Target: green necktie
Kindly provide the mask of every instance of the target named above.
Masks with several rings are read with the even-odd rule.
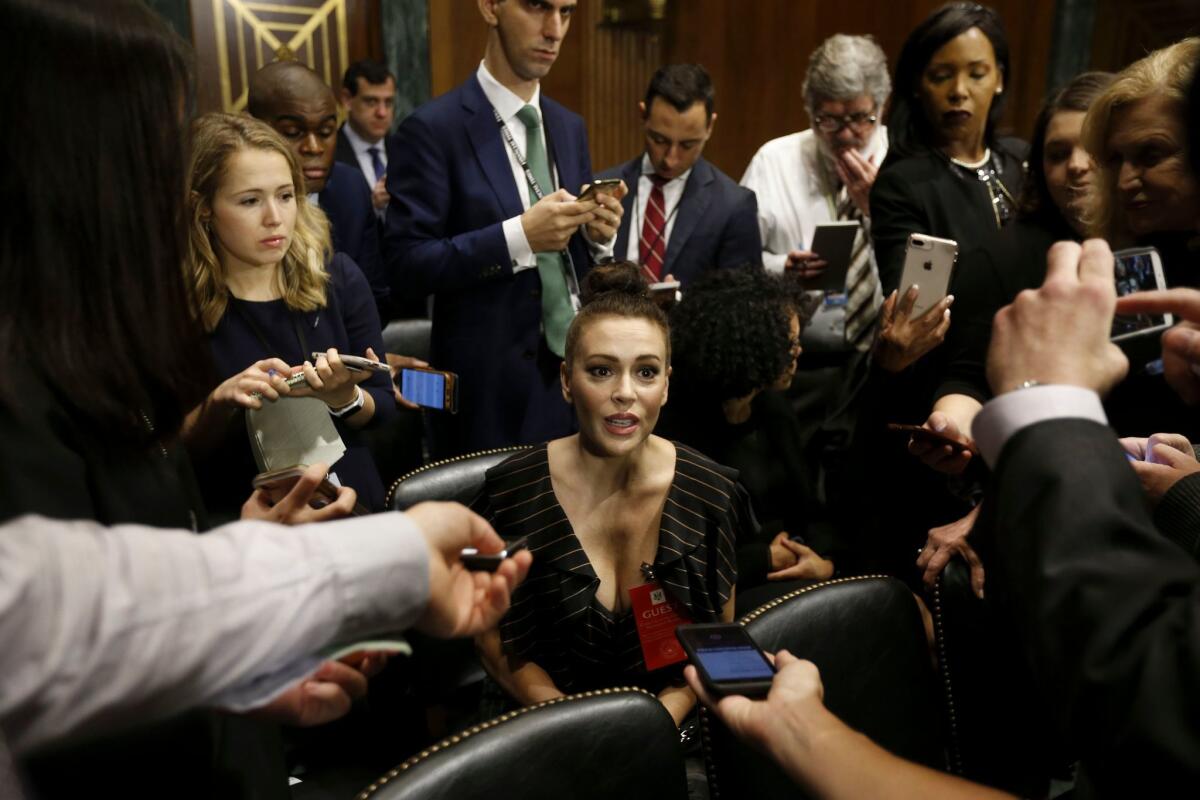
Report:
[[[549,349],[561,358],[564,354],[566,332],[574,316],[574,312],[564,272],[565,265],[561,252],[536,253],[537,267],[542,286],[542,317],[544,333]],[[526,104],[516,115],[524,125],[527,133],[526,148],[526,159],[530,169],[540,188],[548,194],[553,186],[542,132],[540,116],[536,108]],[[539,201],[536,193],[529,186],[529,197],[531,205]]]

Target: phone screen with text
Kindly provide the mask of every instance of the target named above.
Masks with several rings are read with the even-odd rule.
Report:
[[[408,400],[421,406],[436,409],[445,409],[445,402],[446,376],[440,373],[417,370],[403,369],[401,376],[401,394]]]
[[[729,645],[703,646],[696,649],[696,655],[703,668],[713,681],[721,682],[771,680],[775,674],[770,665],[756,648],[750,645],[730,644]]]

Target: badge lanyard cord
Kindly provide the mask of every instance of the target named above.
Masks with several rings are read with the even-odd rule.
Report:
[[[518,147],[512,133],[498,112],[493,107],[493,115],[507,144],[521,168],[530,189],[539,202],[545,196],[525,157]],[[574,267],[573,260],[568,249],[564,248],[561,252],[562,258],[562,268],[574,311],[578,312],[580,305],[580,290]],[[544,134],[544,138],[548,157],[550,150],[548,134]],[[551,174],[553,176],[553,165],[551,161]],[[546,131],[544,123],[541,130]]]

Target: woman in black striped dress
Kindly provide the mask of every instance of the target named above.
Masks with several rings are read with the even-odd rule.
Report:
[[[754,524],[745,493],[736,483],[736,473],[685,447],[651,434],[667,396],[671,364],[666,315],[648,298],[646,284],[629,264],[594,268],[584,285],[585,304],[568,331],[562,375],[563,394],[578,416],[580,433],[520,452],[488,473],[487,486],[475,506],[507,540],[528,535],[535,565],[497,629],[480,638],[480,650],[490,675],[519,703],[532,704],[577,691],[632,684],[654,691],[679,725],[690,712],[696,699],[682,681],[682,659],[660,667],[659,660],[672,660],[639,638],[631,596],[663,589],[656,595],[694,622],[730,621],[733,615],[737,536]]]

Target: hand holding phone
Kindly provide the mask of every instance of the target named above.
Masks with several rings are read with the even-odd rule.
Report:
[[[705,689],[715,695],[737,694],[752,697],[763,697],[769,692],[775,673],[774,667],[743,626],[737,623],[679,625],[676,629],[676,637],[695,667]]]
[[[456,373],[423,368],[403,368],[400,372],[400,393],[409,401],[423,407],[457,413],[458,377]]]
[[[889,431],[908,434],[913,441],[936,447],[950,447],[955,453],[968,452],[974,454],[978,453],[977,447],[973,441],[962,441],[943,434],[920,425],[890,423],[886,426]]]
[[[913,285],[918,286],[919,292],[912,310],[912,317],[921,316],[930,308],[947,296],[958,254],[958,246],[956,241],[918,234],[911,234],[908,239],[904,265],[899,290],[902,295]]]
[[[481,553],[475,548],[463,548],[460,553],[460,560],[468,570],[475,571],[495,572],[503,561],[528,546],[527,537],[523,537],[512,542],[507,543],[505,549],[492,553]]]

